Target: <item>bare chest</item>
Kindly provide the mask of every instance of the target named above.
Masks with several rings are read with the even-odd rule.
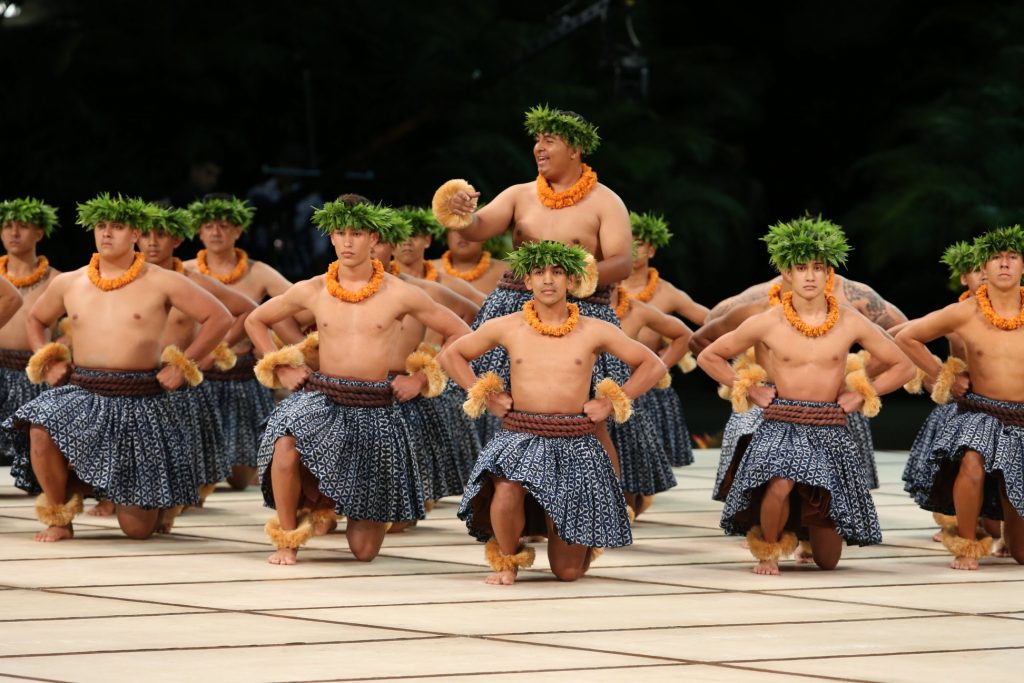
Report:
[[[585,203],[555,210],[546,208],[535,199],[531,202],[520,202],[516,209],[513,231],[513,241],[516,246],[524,242],[533,242],[548,240],[579,246],[598,256],[600,219],[595,210],[587,207]]]

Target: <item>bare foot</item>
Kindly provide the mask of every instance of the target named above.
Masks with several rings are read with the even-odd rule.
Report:
[[[297,563],[297,549],[291,548],[280,548],[268,558],[268,562],[272,564],[283,565],[293,565]]]
[[[97,504],[88,510],[86,514],[94,516],[98,516],[102,517],[111,516],[115,513],[115,506],[113,502],[109,500],[100,500]]]
[[[386,532],[388,534],[395,534],[404,532],[407,529],[416,526],[417,520],[408,521],[395,522],[390,526]]]
[[[761,575],[780,575],[778,564],[776,560],[762,560],[751,569],[753,573]]]
[[[517,576],[517,572],[514,570],[506,570],[508,571],[496,572],[491,574],[486,578],[485,583],[492,585],[512,585],[515,583]]]
[[[935,542],[941,542],[942,540],[942,530],[938,530],[932,537],[932,541]]]
[[[66,526],[51,526],[44,530],[39,532],[35,535],[34,540],[38,542],[55,542],[72,538],[74,534],[73,530],[73,526],[70,524]]]
[[[1012,556],[1011,555],[1010,549],[1003,538],[997,538],[993,544],[991,555],[997,557],[1003,558]]]
[[[314,524],[313,529],[313,536],[323,536],[337,529],[338,525],[338,519],[333,517],[331,518],[321,520]]]
[[[955,557],[950,564],[950,568],[961,570],[977,570],[979,565],[976,559],[965,557]]]
[[[795,563],[799,565],[813,563],[813,552],[809,543],[801,542],[794,554]]]

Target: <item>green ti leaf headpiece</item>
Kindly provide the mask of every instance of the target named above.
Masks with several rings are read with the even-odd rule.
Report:
[[[398,215],[403,218],[410,224],[412,236],[428,234],[435,240],[445,240],[447,231],[440,223],[433,214],[432,210],[428,208],[420,208],[407,206],[397,210]]]
[[[12,221],[33,225],[43,230],[45,236],[49,236],[58,225],[58,219],[56,209],[40,200],[32,198],[19,198],[0,202],[0,226]]]
[[[195,228],[192,217],[189,211],[179,208],[167,207],[150,203],[147,207],[147,224],[141,227],[143,232],[162,230],[175,237],[185,240],[191,239],[195,233]]]
[[[188,206],[188,210],[191,216],[193,228],[196,232],[202,225],[216,221],[226,221],[244,230],[248,228],[251,224],[256,210],[249,205],[247,201],[235,197],[225,198],[214,196],[195,201]]]
[[[378,234],[380,241],[386,244],[396,245],[408,238],[411,230],[410,226],[393,210],[379,204],[359,203],[351,205],[341,200],[325,203],[322,208],[313,210],[312,220],[315,226],[325,235],[329,235],[336,231],[341,231],[346,229],[361,230]]]
[[[976,252],[972,245],[965,241],[959,241],[949,246],[944,252],[940,261],[949,267],[951,277],[959,287],[959,277],[979,270],[981,265],[978,261]]]
[[[761,239],[766,242],[771,262],[780,272],[794,265],[819,260],[833,267],[845,264],[847,255],[850,249],[842,229],[831,221],[806,215],[800,218],[787,222],[780,222],[770,227],[768,234]]]
[[[635,239],[658,248],[666,246],[671,240],[673,236],[668,229],[668,225],[662,216],[648,212],[641,214],[630,211],[630,217],[632,228],[632,233]]]
[[[570,147],[579,148],[585,155],[596,151],[601,141],[596,127],[578,115],[551,108],[546,105],[539,105],[527,110],[524,124],[527,132],[532,137],[541,134],[550,134],[563,139]]]
[[[149,225],[150,215],[147,202],[135,197],[124,198],[119,194],[115,199],[107,193],[103,193],[86,202],[77,205],[77,223],[88,230],[94,230],[99,223],[106,222],[121,223],[136,229],[143,229]]]
[[[979,268],[983,267],[992,257],[1002,252],[1014,252],[1024,255],[1024,232],[1019,225],[1013,225],[992,230],[974,239],[973,247]]]
[[[586,262],[587,252],[579,246],[569,246],[557,241],[545,240],[544,241],[523,243],[515,250],[509,254],[509,266],[515,276],[521,278],[529,274],[535,269],[542,269],[548,266],[560,266],[568,276],[582,276],[586,271]]]

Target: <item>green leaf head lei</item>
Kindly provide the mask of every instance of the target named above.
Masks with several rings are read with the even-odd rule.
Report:
[[[633,237],[641,242],[650,244],[656,248],[661,248],[668,245],[674,235],[668,229],[668,225],[663,216],[647,212],[640,214],[630,211],[630,218]]]
[[[9,222],[16,222],[28,224],[42,229],[45,236],[50,236],[52,232],[58,225],[58,218],[56,209],[40,200],[26,197],[26,198],[11,199],[0,202],[0,226],[4,225]]]
[[[850,249],[842,229],[837,225],[820,217],[806,215],[797,219],[772,225],[762,241],[766,242],[771,263],[780,273],[794,265],[819,260],[834,268],[845,263],[847,255]]]
[[[247,201],[232,196],[222,195],[211,195],[191,203],[188,207],[193,223],[193,228],[196,232],[202,225],[216,221],[225,221],[238,227],[243,231],[251,225],[256,210],[249,205]]]
[[[1014,252],[1024,255],[1024,232],[1019,224],[994,229],[974,239],[973,247],[977,261],[978,268],[982,267],[993,257],[1003,252]]]
[[[408,238],[412,228],[395,211],[382,205],[366,202],[350,203],[342,200],[325,203],[323,207],[313,210],[312,221],[319,231],[326,235],[347,229],[367,231],[378,234],[380,242],[393,245],[398,244]]]
[[[123,224],[135,229],[143,229],[148,225],[150,218],[150,213],[147,202],[135,197],[126,198],[119,194],[116,198],[107,193],[103,193],[85,202],[77,205],[77,224],[90,231],[94,230],[100,223],[109,222]]]
[[[596,127],[577,114],[551,108],[546,105],[537,105],[526,112],[524,125],[527,132],[531,137],[535,137],[539,134],[549,134],[563,139],[569,147],[578,148],[585,154],[590,154],[598,148],[600,140]]]
[[[528,275],[535,269],[543,269],[549,266],[557,266],[562,268],[568,276],[577,277],[584,275],[586,271],[586,262],[587,252],[579,246],[569,246],[557,241],[545,240],[537,242],[526,242],[509,254],[509,265],[511,270],[516,277],[522,278]]]

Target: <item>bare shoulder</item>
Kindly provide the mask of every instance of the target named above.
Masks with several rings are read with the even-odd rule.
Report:
[[[186,269],[198,270],[197,261],[194,257],[193,259],[184,260],[183,265]]]
[[[272,267],[261,261],[250,261],[250,273],[255,276],[262,279],[269,277],[282,277],[278,271]]]
[[[598,182],[595,186],[592,192],[595,199],[600,201],[601,205],[606,208],[625,211],[626,207],[619,195],[610,188],[602,183]]]

